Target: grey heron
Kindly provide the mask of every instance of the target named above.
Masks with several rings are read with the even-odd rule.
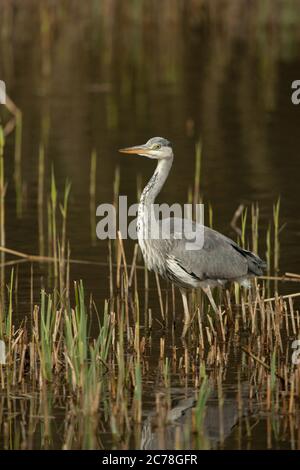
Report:
[[[187,289],[196,288],[201,288],[208,297],[214,312],[219,313],[211,291],[212,287],[224,285],[228,281],[243,283],[252,277],[262,275],[266,263],[252,252],[242,248],[231,239],[212,229],[204,226],[200,227],[203,232],[203,242],[199,245],[199,249],[187,250],[187,243],[199,228],[195,222],[184,219],[172,218],[162,221],[153,217],[153,205],[167,178],[171,169],[174,155],[171,144],[167,139],[160,137],[155,137],[148,140],[146,144],[120,149],[120,153],[135,154],[157,160],[156,170],[143,191],[141,196],[138,210],[137,225],[138,240],[144,259],[147,268],[159,274],[164,278],[171,281],[180,288],[184,311],[184,323],[183,336],[185,335],[190,323],[190,316],[187,298]],[[163,222],[170,227],[170,236],[164,238]],[[161,236],[153,238],[153,220]],[[197,237],[193,242],[197,243]]]

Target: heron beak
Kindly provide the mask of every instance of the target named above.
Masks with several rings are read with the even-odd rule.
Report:
[[[151,149],[148,148],[144,145],[137,145],[139,146],[135,146],[127,148],[119,149],[120,154],[121,153],[132,154],[149,154]]]

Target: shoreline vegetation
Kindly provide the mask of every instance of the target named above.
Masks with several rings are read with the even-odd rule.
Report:
[[[117,240],[105,241],[105,258],[73,255],[69,224],[72,212],[82,194],[78,189],[86,183],[88,222],[86,229],[88,243],[96,249],[96,207],[99,197],[97,186],[105,181],[116,209],[121,186],[122,169],[112,161],[102,168],[101,144],[108,135],[116,136],[128,118],[127,109],[134,109],[132,120],[135,134],[144,132],[142,116],[155,120],[156,111],[150,102],[165,96],[165,89],[175,96],[178,88],[185,90],[183,97],[199,101],[205,119],[188,117],[189,104],[178,98],[179,125],[185,138],[194,144],[194,156],[189,163],[193,168],[194,180],[187,188],[187,201],[193,205],[205,202],[207,224],[212,227],[218,218],[204,188],[205,151],[214,152],[215,135],[222,133],[222,123],[229,117],[220,105],[220,82],[239,77],[234,93],[240,121],[242,158],[248,158],[250,179],[256,165],[275,188],[266,151],[270,137],[256,107],[257,100],[271,119],[275,108],[280,63],[296,56],[294,45],[300,42],[296,2],[245,2],[223,1],[221,9],[215,1],[202,0],[151,2],[117,2],[113,0],[97,2],[58,2],[29,0],[27,9],[8,0],[0,8],[0,64],[5,80],[14,83],[0,114],[0,449],[234,449],[277,448],[300,449],[300,368],[292,358],[298,358],[294,340],[300,340],[299,287],[300,273],[282,272],[280,267],[285,255],[281,248],[281,238],[285,231],[285,209],[279,196],[267,214],[261,202],[237,202],[237,207],[226,227],[241,246],[260,254],[267,262],[267,274],[254,280],[249,291],[235,284],[213,293],[220,313],[215,319],[208,301],[198,292],[189,293],[189,306],[194,318],[185,339],[181,340],[183,313],[177,289],[146,270],[137,243],[123,241],[119,231]],[[28,43],[31,33],[36,40],[29,66],[33,69],[29,100],[41,109],[33,125],[25,122],[27,100],[18,104],[18,83],[15,70],[26,65],[13,60],[12,48]],[[35,198],[29,227],[23,236],[24,240],[34,232],[36,243],[30,251],[9,239],[7,227],[13,217],[20,223],[29,209],[28,190],[32,185]],[[181,71],[188,68],[193,75],[197,39],[208,38],[208,50],[202,51],[204,78],[194,96],[190,97],[191,78]],[[51,154],[53,107],[62,98],[69,107],[57,119],[76,123],[75,127],[64,127]],[[88,100],[95,103],[95,127],[88,127],[78,102],[79,91],[88,95]],[[86,160],[78,162],[76,133],[92,134],[94,140]],[[100,302],[84,277],[84,270],[94,267],[98,274],[97,285],[106,294]],[[253,65],[256,61],[262,86],[257,99],[253,99]],[[84,72],[73,64],[87,43],[89,47]],[[226,75],[240,47],[247,59]],[[87,180],[81,172],[72,174],[72,166],[88,165]],[[68,157],[62,163],[54,152],[66,145]],[[71,78],[60,73],[62,63],[76,72]],[[141,193],[142,179],[139,173],[136,179],[136,201]],[[69,177],[63,185],[57,181],[58,163],[62,174]],[[37,157],[29,172],[23,171],[35,151]],[[164,122],[172,118],[175,110],[167,108]],[[124,33],[128,41],[118,54]],[[73,267],[83,275],[74,279]]]

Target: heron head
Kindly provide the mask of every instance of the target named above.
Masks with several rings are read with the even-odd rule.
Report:
[[[119,152],[124,153],[131,154],[135,154],[148,157],[148,158],[160,160],[165,159],[170,159],[173,155],[173,151],[170,143],[167,139],[160,137],[153,137],[146,142],[146,144],[120,149]]]

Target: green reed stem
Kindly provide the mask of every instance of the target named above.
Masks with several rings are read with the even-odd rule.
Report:
[[[276,274],[279,270],[280,247],[279,236],[279,225],[280,205],[280,197],[277,202],[273,207],[273,212],[274,232],[274,273]]]
[[[39,238],[39,252],[40,256],[44,256],[44,192],[45,170],[45,155],[44,146],[40,143],[39,151],[38,174],[38,216]]]
[[[56,278],[58,274],[57,257],[57,231],[56,220],[57,198],[57,192],[54,173],[53,167],[52,166],[51,179],[51,204],[52,226],[52,245],[54,261],[54,274]]]
[[[96,239],[96,221],[95,217],[96,211],[96,178],[97,160],[97,156],[95,148],[92,152],[91,156],[90,171],[90,206],[90,219],[91,239],[93,244],[95,243]]]

